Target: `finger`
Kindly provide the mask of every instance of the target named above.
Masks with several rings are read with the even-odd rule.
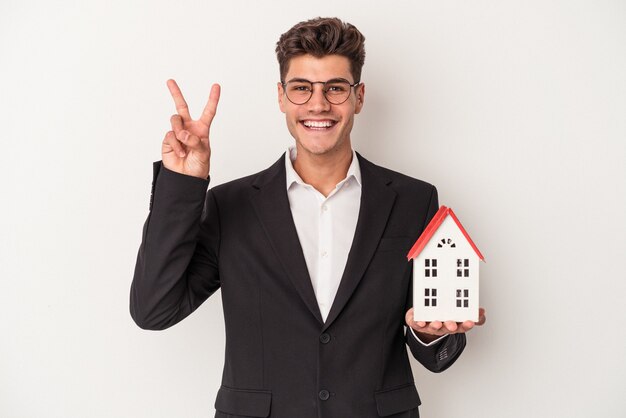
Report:
[[[176,138],[185,145],[187,149],[200,149],[202,142],[197,136],[192,134],[188,131],[183,129],[176,134]]]
[[[175,114],[171,116],[170,121],[172,129],[176,135],[178,139],[180,139],[179,135],[182,130],[184,129],[183,126],[183,121],[182,117],[178,114]]]
[[[163,142],[164,144],[165,145],[170,147],[175,153],[177,155],[182,158],[184,157],[186,153],[181,143],[177,140],[175,135],[173,131],[168,131]]]
[[[457,331],[458,327],[455,321],[445,321],[444,324],[445,327],[448,331],[453,332]]]
[[[171,95],[174,100],[177,112],[181,116],[183,120],[190,120],[191,118],[189,112],[188,106],[184,98],[180,89],[177,84],[172,78],[167,81],[167,86],[169,90]]]
[[[440,330],[443,325],[442,322],[438,321],[433,321],[429,324],[429,328],[430,328],[436,331]]]
[[[210,93],[209,98],[200,118],[200,120],[210,126],[213,119],[216,113],[219,100],[221,92],[221,88],[219,84],[213,84]]]
[[[474,326],[474,322],[469,320],[463,322],[460,327],[464,332],[471,330]]]
[[[414,323],[418,326],[418,327],[423,328],[426,326],[426,322],[422,321],[418,321]]]
[[[190,149],[199,150],[203,147],[201,147],[202,143],[200,139],[195,135],[191,134],[187,131],[182,130],[184,131],[181,131],[182,139],[183,137],[182,142],[186,145],[187,149]]]

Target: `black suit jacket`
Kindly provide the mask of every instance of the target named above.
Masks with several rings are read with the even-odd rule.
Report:
[[[172,326],[192,313],[217,289],[221,288],[226,334],[226,349],[222,383],[215,403],[216,417],[328,418],[417,417],[420,400],[414,384],[405,343],[419,362],[434,372],[442,371],[454,362],[465,346],[465,335],[452,335],[429,347],[422,346],[404,326],[405,313],[411,306],[411,266],[405,256],[439,206],[435,186],[374,165],[358,155],[362,177],[361,206],[354,239],[336,296],[326,321],[322,320],[289,207],[283,155],[275,164],[260,173],[218,186],[207,191],[208,181],[170,171],[156,161],[149,215],[145,223],[130,295],[130,313],[140,328],[158,330]]]

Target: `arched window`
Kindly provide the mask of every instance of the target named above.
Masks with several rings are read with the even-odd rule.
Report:
[[[456,248],[456,246],[454,242],[449,238],[442,238],[436,247],[441,248],[447,246],[448,246],[451,248]]]

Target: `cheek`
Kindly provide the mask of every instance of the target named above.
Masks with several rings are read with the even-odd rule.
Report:
[[[287,114],[286,117],[286,122],[287,128],[290,134],[294,137],[299,134],[297,132],[298,128],[298,124],[297,120]]]
[[[298,123],[299,117],[297,113],[292,109],[286,109],[285,116],[286,114],[287,123],[291,125],[296,126]]]

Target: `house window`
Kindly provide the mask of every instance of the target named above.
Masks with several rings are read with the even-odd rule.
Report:
[[[457,259],[457,277],[469,277],[469,259]]]
[[[436,247],[441,248],[445,246],[449,246],[451,248],[456,248],[456,246],[454,242],[449,238],[442,238]]]
[[[437,277],[437,259],[425,259],[425,277]]]
[[[467,308],[469,307],[469,290],[467,289],[456,289],[456,307],[460,307]]]
[[[424,294],[425,295],[424,304],[425,307],[436,307],[437,305],[437,289],[430,288],[426,288]]]

